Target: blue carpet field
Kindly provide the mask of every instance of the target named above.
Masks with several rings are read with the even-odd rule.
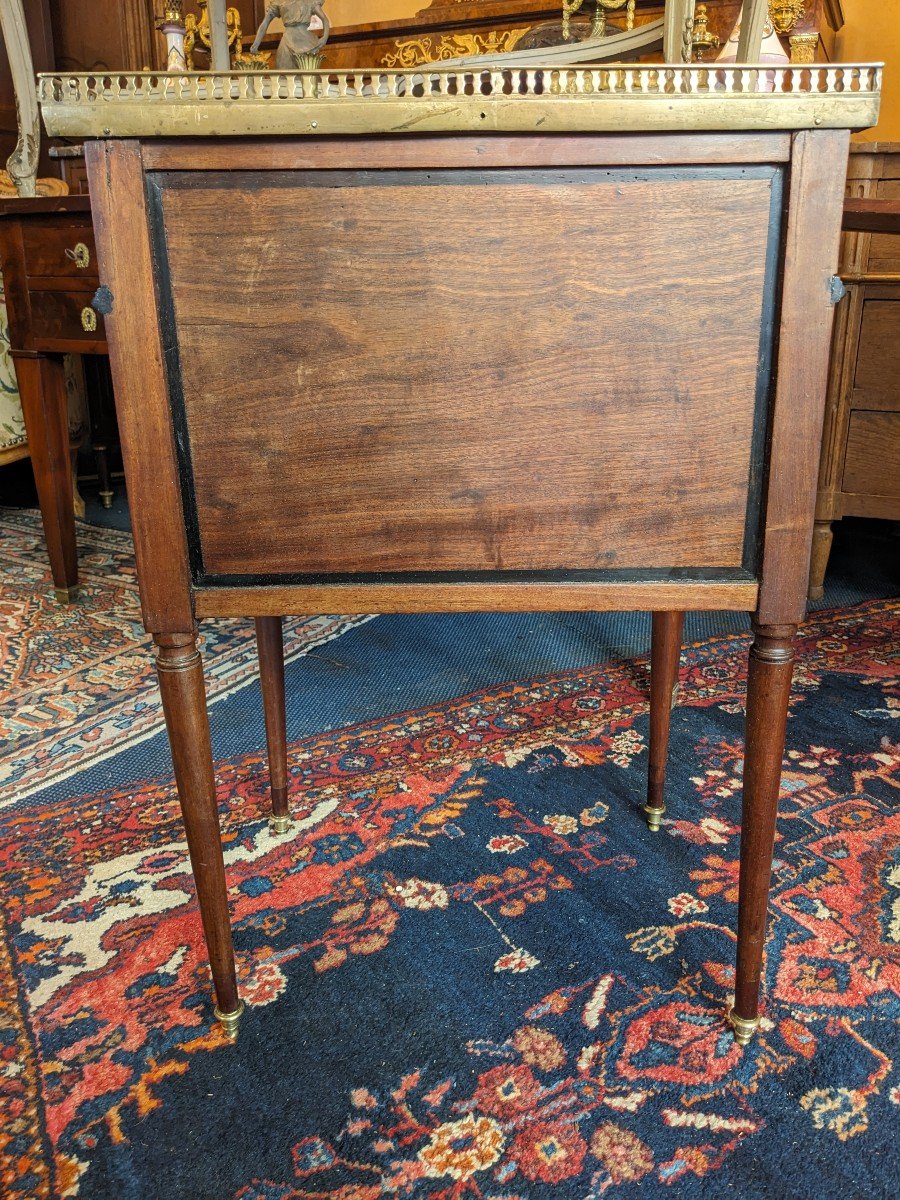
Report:
[[[206,622],[201,626],[244,1018],[236,1044],[212,1021],[209,977],[146,635],[140,627],[128,531],[79,526],[84,599],[69,611],[54,605],[37,514],[1,509],[0,535],[6,570],[0,594],[0,1188],[3,1199],[176,1200],[374,1200],[378,1197],[595,1200],[601,1196],[830,1200],[897,1196],[896,1131],[900,1114],[900,554],[888,528],[862,524],[839,531],[828,591],[801,631],[785,762],[767,949],[765,1016],[758,1040],[741,1052],[723,1021],[732,987],[748,620],[740,614],[689,616],[672,731],[669,803],[661,834],[650,834],[640,812],[646,786],[649,617],[612,614],[291,619],[285,632],[293,828],[281,836],[269,830],[263,724],[250,621]]]

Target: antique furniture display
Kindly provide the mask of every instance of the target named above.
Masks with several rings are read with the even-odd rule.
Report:
[[[0,467],[28,457],[30,452],[18,384],[10,351],[10,334],[4,284],[0,270]],[[70,445],[77,446],[84,433],[85,418],[83,389],[78,390],[76,373],[73,369],[67,376],[69,396],[68,423]],[[58,178],[37,178],[36,191],[38,196],[58,196],[67,194],[66,184]],[[7,172],[0,171],[0,203],[17,195],[17,189]]]
[[[16,392],[35,478],[56,597],[62,603],[71,603],[79,593],[73,503],[83,516],[83,501],[74,493],[69,434],[73,426],[69,386],[76,370],[65,354],[106,355],[98,314],[89,302],[98,283],[89,197],[68,197],[68,184],[61,179],[37,180],[41,138],[31,49],[22,0],[0,0],[0,22],[15,89],[18,141],[7,165],[20,201],[0,200],[0,260],[4,293],[3,322],[4,358],[15,365]],[[108,373],[92,356],[78,374],[81,409],[84,405],[84,375],[91,377],[93,395],[106,403],[89,405],[91,436],[97,466],[100,500],[109,508],[113,499],[107,450],[116,435]],[[43,18],[44,51],[49,53],[50,14],[43,3],[33,7]],[[134,4],[125,4],[126,15],[134,16]],[[75,414],[79,434],[82,413]],[[3,389],[8,403],[9,387]]]
[[[16,146],[7,162],[7,169],[16,186],[19,196],[35,197],[40,148],[40,126],[34,82],[34,74],[27,28],[21,0],[0,0],[0,22],[14,88],[18,136]]]
[[[277,17],[282,19],[284,30],[275,57],[275,66],[280,70],[308,69],[319,65],[322,52],[328,40],[331,28],[329,20],[322,5],[318,3],[309,3],[304,0],[292,0],[286,3],[270,4],[250,49],[251,56],[256,55],[272,21]],[[314,18],[318,18],[324,28],[320,37],[311,28]]]
[[[99,280],[89,198],[85,196],[0,200],[0,263],[5,287],[11,357],[14,363],[56,595],[61,604],[75,600],[78,588],[67,394],[63,356],[68,353],[89,355],[106,354],[102,317],[91,305]],[[110,492],[102,441],[97,445],[101,491]]]
[[[193,70],[197,65],[194,60],[195,50],[205,50],[212,70],[229,69],[224,65],[240,55],[242,50],[242,30],[239,10],[230,6],[222,12],[222,5],[213,0],[213,7],[220,9],[211,13],[208,0],[199,0],[200,15],[188,14],[185,20],[185,51],[187,69]]]
[[[900,143],[861,143],[852,147],[847,185],[848,196],[857,202],[847,205],[840,270],[848,294],[837,310],[822,450],[809,593],[810,599],[821,598],[833,537],[832,524],[846,515],[900,520],[900,218],[890,219],[887,207],[900,205]]]
[[[671,694],[682,612],[692,608],[754,612],[748,689],[734,1030],[741,1044],[757,1029],[768,892],[796,630],[805,604],[849,131],[877,120],[881,72],[877,67],[729,69],[673,67],[467,72],[320,73],[120,78],[46,77],[40,87],[49,132],[85,138],[102,283],[111,299],[107,327],[132,510],[144,623],[153,636],[176,777],[211,962],[219,1019],[236,1031],[240,1010],[204,686],[194,621],[223,615],[257,618],[276,828],[289,826],[280,619],[291,613],[636,609],[654,612],[656,694]],[[660,823],[667,721],[656,702],[648,805],[651,825]],[[716,256],[695,254],[696,213],[720,230]],[[265,376],[243,385],[247,360],[267,363]]]
[[[412,18],[334,28],[323,56],[323,66],[348,70],[361,67],[407,69],[431,61],[443,61],[515,51],[535,46],[557,45],[563,41],[563,0],[526,5],[512,0],[434,0]],[[768,11],[794,63],[832,58],[835,36],[845,23],[841,0],[794,0],[790,4],[772,0]],[[705,27],[694,25],[698,36],[726,41],[742,6],[736,0],[705,0]],[[633,33],[638,45],[643,25],[663,19],[665,5],[659,0],[636,0]],[[579,38],[590,37],[597,29],[595,0],[586,0],[571,20],[572,34]],[[627,32],[627,5],[603,7],[605,35],[621,37]],[[714,57],[706,43],[703,57]]]

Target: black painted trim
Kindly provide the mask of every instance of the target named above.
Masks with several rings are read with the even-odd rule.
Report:
[[[769,228],[766,256],[756,400],[751,446],[748,500],[745,527],[743,567],[756,578],[761,568],[762,552],[762,524],[766,453],[775,389],[774,369],[777,321],[779,314],[779,287],[786,194],[784,168],[778,167],[772,176]]]
[[[520,570],[496,571],[431,571],[306,574],[246,574],[238,575],[216,574],[205,575],[198,587],[370,585],[425,584],[568,584],[732,582],[737,583],[755,582],[756,577],[741,568],[721,568],[625,569],[617,568],[602,570],[563,569],[539,571]]]
[[[558,168],[551,167],[433,168],[412,167],[381,169],[374,168],[346,169],[281,168],[192,171],[177,170],[152,172],[160,190],[243,190],[247,188],[289,188],[304,187],[351,188],[400,185],[406,187],[487,184],[543,184],[552,185],[587,184],[613,180],[628,183],[659,181],[679,182],[686,179],[727,180],[746,178],[771,178],[782,170],[779,166],[760,164],[739,164],[731,166],[698,166],[592,167]]]
[[[168,383],[169,399],[178,464],[190,570],[193,584],[198,587],[205,578],[202,547],[197,510],[189,433],[184,400],[183,381],[177,336],[162,196],[164,185],[157,173],[146,173],[145,181],[151,248],[158,288],[157,297],[160,333]]]

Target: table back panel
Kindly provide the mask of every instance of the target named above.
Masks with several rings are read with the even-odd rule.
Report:
[[[380,577],[498,578],[517,572],[539,577],[753,579],[757,570],[759,511],[783,188],[781,166],[760,165],[558,169],[166,171],[148,173],[151,227],[162,278],[160,298],[195,583],[311,581]],[[697,254],[697,236],[704,224],[719,230],[715,255]]]

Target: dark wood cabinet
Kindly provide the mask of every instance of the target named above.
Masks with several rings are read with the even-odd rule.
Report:
[[[11,354],[14,361],[56,595],[61,602],[69,603],[77,596],[78,580],[63,354],[106,354],[103,318],[91,306],[99,281],[97,258],[88,196],[60,197],[0,201],[0,264],[5,284]],[[102,487],[110,487],[104,480],[104,459],[97,458]]]
[[[25,11],[35,71],[93,71],[158,69],[164,62],[164,43],[155,28],[157,0],[27,0]],[[14,148],[18,137],[15,100],[8,60],[3,42],[0,37],[0,164],[4,164]],[[48,142],[43,140],[39,175],[63,175],[61,165],[50,156]]]
[[[810,579],[810,599],[821,597],[833,536],[832,523],[846,516],[900,520],[900,232],[847,232],[842,237],[841,272],[848,294],[839,307],[834,336],[819,481],[814,547]],[[852,147],[847,185],[848,197],[900,203],[900,143],[860,143]]]

